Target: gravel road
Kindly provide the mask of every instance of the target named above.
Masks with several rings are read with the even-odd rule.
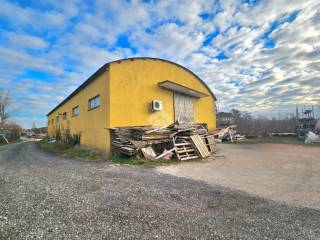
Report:
[[[212,186],[200,181],[177,177],[160,173],[151,168],[115,165],[107,162],[99,161],[88,161],[59,156],[47,153],[39,149],[35,143],[29,142],[0,147],[0,239],[138,239],[298,239],[320,239],[320,211],[315,209],[291,207],[248,195],[242,192],[234,191],[218,186]]]
[[[314,208],[320,209],[320,147],[314,147],[301,145],[285,144],[218,144],[219,151],[216,156],[215,160],[210,159],[196,162],[185,162],[177,165],[161,166],[157,169],[162,173],[168,173],[180,177],[190,178],[196,180],[201,180],[213,185],[223,186],[232,189],[243,191],[253,195],[295,206]]]

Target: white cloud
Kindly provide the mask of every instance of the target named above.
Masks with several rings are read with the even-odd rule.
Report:
[[[164,25],[155,30],[155,32],[151,34],[138,32],[132,39],[135,46],[141,49],[141,53],[147,55],[158,56],[160,52],[162,57],[175,60],[183,59],[187,56],[193,52],[198,50],[202,43],[204,38],[202,33],[197,33],[189,32],[188,34],[189,29],[181,28],[177,25],[173,23],[168,24]]]
[[[61,73],[62,70],[54,65],[50,63],[45,58],[37,57],[32,56],[24,52],[19,51],[18,49],[14,49],[2,48],[0,46],[0,63],[2,66],[6,66],[6,68],[15,69],[21,69],[21,72],[23,72],[23,69],[28,69],[39,70],[47,72],[56,74]]]
[[[48,47],[48,43],[42,39],[38,37],[30,35],[24,34],[19,34],[12,32],[10,32],[6,34],[7,39],[8,39],[10,45],[14,48],[22,48],[39,49],[43,49]]]
[[[3,13],[0,18],[11,23],[11,29],[1,31],[6,40],[0,42],[0,84],[12,89],[16,93],[24,93],[20,100],[29,104],[35,116],[46,113],[103,64],[122,57],[147,56],[164,58],[175,61],[189,68],[205,80],[219,99],[220,108],[227,109],[232,107],[265,113],[280,112],[281,107],[291,110],[295,104],[319,103],[320,95],[320,2],[311,0],[272,0],[258,1],[254,4],[242,3],[236,0],[216,1],[194,0],[180,1],[153,1],[149,2],[135,1],[96,1],[89,5],[82,1],[49,2],[41,0],[36,7],[23,7],[9,1],[0,1],[0,7]],[[29,70],[44,72],[50,75],[50,82],[40,78],[16,79]],[[130,44],[117,45],[118,36],[124,37]],[[214,57],[223,52],[228,59],[219,60]],[[298,13],[296,19],[289,21],[289,16],[294,13]],[[218,31],[217,36],[209,39],[210,34]],[[202,19],[201,14],[209,14],[207,19]],[[20,103],[16,108],[24,109]],[[41,96],[42,102],[37,101]]]
[[[56,11],[43,11],[34,9],[27,7],[21,7],[11,2],[7,1],[0,1],[0,6],[1,12],[0,19],[4,19],[9,21],[13,26],[20,27],[27,27],[32,29],[39,30],[43,28],[55,27],[64,25],[67,18],[63,13]]]

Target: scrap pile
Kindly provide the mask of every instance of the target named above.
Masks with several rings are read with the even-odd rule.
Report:
[[[307,135],[306,134],[305,143],[320,143],[320,135],[318,135],[310,131],[309,131]]]
[[[238,134],[236,129],[236,125],[232,125],[225,128],[219,129],[215,131],[214,135],[217,142],[231,141],[232,142],[235,140],[241,140],[245,138],[245,136],[243,135]]]
[[[216,147],[214,139],[214,136],[209,134],[205,125],[203,124],[181,124],[175,123],[165,127],[142,126],[110,128],[112,145],[112,152],[115,154],[124,154],[130,156],[135,156],[149,159],[170,158],[175,154],[179,160],[186,160],[200,158],[204,158],[209,156],[216,151]]]

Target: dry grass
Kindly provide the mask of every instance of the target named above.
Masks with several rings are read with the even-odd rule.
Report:
[[[45,140],[44,140],[37,142],[37,143],[39,147],[48,151],[73,157],[76,157],[90,159],[96,160],[105,158],[105,156],[101,153],[95,150],[88,149],[75,146],[75,147],[63,144],[55,143],[49,143]]]

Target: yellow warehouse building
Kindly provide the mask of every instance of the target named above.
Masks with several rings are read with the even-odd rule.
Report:
[[[215,104],[216,98],[208,86],[195,74],[186,68],[176,63],[156,58],[128,58],[105,64],[55,108],[47,114],[48,120],[48,135],[53,138],[57,129],[70,129],[71,133],[81,133],[81,145],[99,149],[110,153],[110,137],[109,128],[117,127],[150,125],[157,126],[166,126],[176,121],[187,122],[206,123],[210,132],[216,128],[216,109]]]

